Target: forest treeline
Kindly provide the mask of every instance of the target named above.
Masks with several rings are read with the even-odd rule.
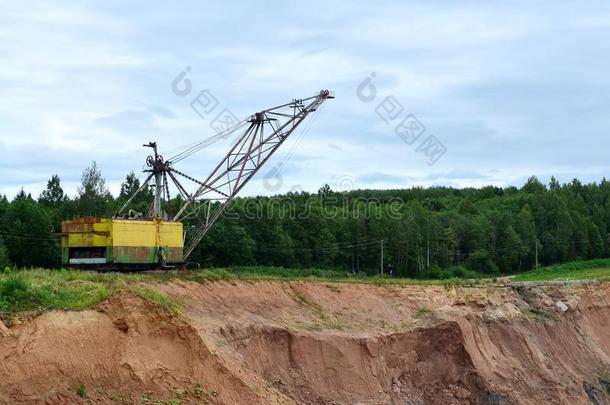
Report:
[[[610,207],[610,183],[605,179],[597,183],[583,184],[576,179],[563,185],[553,179],[547,186],[532,176],[523,187],[492,187],[459,189],[442,187],[335,192],[326,184],[316,193],[291,193],[270,197],[244,197],[236,199],[189,259],[208,267],[261,265],[291,267],[312,267],[373,274],[380,271],[382,248],[384,267],[391,263],[398,275],[422,278],[444,278],[454,276],[471,276],[473,272],[491,275],[509,274],[529,270],[539,265],[547,265],[581,259],[609,257]],[[81,216],[113,215],[140,185],[134,173],[128,174],[117,197],[109,192],[101,172],[94,163],[83,174],[77,195],[72,199],[64,193],[59,176],[52,176],[43,192],[36,198],[22,190],[10,201],[4,196],[0,197],[0,265],[59,267],[59,241],[51,234],[60,230],[60,220]],[[149,190],[136,197],[133,208],[145,212],[152,196]],[[191,218],[184,223],[187,234],[196,229],[197,219]],[[176,212],[181,202],[177,197],[166,208]]]

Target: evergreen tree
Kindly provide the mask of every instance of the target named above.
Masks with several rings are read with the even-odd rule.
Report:
[[[65,194],[62,188],[60,183],[60,179],[58,175],[53,175],[47,183],[47,187],[41,194],[38,200],[41,204],[49,208],[58,209],[68,198]]]
[[[46,211],[28,195],[21,191],[11,203],[0,224],[0,232],[3,236],[8,250],[10,261],[20,266],[31,266],[54,267],[58,264],[57,240],[53,239],[51,234],[53,230],[52,222]]]
[[[110,209],[109,205],[112,200],[111,195],[100,170],[99,170],[95,161],[93,161],[91,166],[85,169],[81,178],[81,184],[78,188],[77,210],[80,215],[100,216],[108,213]]]
[[[522,188],[522,190],[526,193],[542,193],[547,190],[546,189],[543,183],[541,183],[539,179],[535,176],[531,176],[526,183]]]
[[[554,176],[552,176],[549,185],[549,190],[554,191],[556,191],[560,189],[562,187]]]
[[[126,177],[124,182],[121,183],[120,193],[116,203],[116,210],[119,210],[140,188],[141,184],[134,172],[130,172]],[[138,193],[131,202],[128,209],[133,209],[136,211],[146,213],[152,202],[153,197],[152,190],[148,187],[146,187]]]

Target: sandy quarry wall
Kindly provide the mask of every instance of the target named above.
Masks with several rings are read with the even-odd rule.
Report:
[[[53,311],[5,330],[0,342],[0,403],[62,403],[80,400],[75,389],[82,383],[93,403],[138,403],[144,394],[149,400],[178,398],[184,403],[239,404],[522,404],[609,404],[610,396],[610,284],[528,285],[507,287],[457,288],[290,282],[217,282],[202,284],[178,281],[166,284],[149,284],[182,303],[182,315],[171,314],[155,304],[126,293],[118,294],[95,309],[79,312]]]
[[[281,392],[303,404],[342,403],[368,403],[411,404],[430,403],[531,404],[550,403],[581,404],[610,403],[610,284],[577,283],[566,285],[525,285],[506,287],[452,288],[413,286],[377,286],[353,284],[260,282],[255,284],[239,283],[210,283],[202,286],[189,283],[175,283],[158,287],[185,302],[185,311],[200,331],[219,346],[218,350],[241,366],[262,376]]]
[[[187,322],[140,298],[124,293],[115,296],[95,309],[79,312],[49,312],[13,329],[12,337],[3,339],[0,345],[0,382],[0,394],[9,399],[5,403],[68,403],[79,400],[76,390],[82,383],[87,389],[87,396],[95,403],[139,403],[143,394],[149,398],[172,399],[186,396],[182,391],[189,391],[193,400],[196,384],[201,386],[200,397],[210,393],[209,403],[228,404],[242,403],[262,404],[266,402],[222,364],[210,351],[196,332]]]

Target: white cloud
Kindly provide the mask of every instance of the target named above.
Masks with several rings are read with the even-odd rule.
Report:
[[[22,185],[36,196],[51,174],[58,173],[73,195],[82,170],[95,159],[115,192],[127,172],[141,168],[147,153],[141,143],[157,139],[162,151],[211,136],[210,123],[193,113],[188,104],[197,91],[209,88],[221,103],[239,117],[328,87],[336,92],[337,99],[329,101],[282,171],[285,192],[296,184],[311,192],[343,175],[358,179],[358,187],[381,187],[442,184],[471,186],[515,184],[533,174],[594,179],[609,171],[604,152],[608,143],[607,90],[610,68],[607,38],[610,33],[610,6],[594,1],[597,10],[561,2],[551,9],[524,2],[508,5],[423,2],[328,2],[280,3],[263,8],[247,3],[187,2],[180,8],[172,4],[112,3],[77,5],[52,1],[1,4],[0,29],[0,193],[14,194]],[[445,144],[448,153],[432,168],[414,146],[407,145],[374,113],[377,101],[391,94]],[[183,169],[201,177],[224,155],[227,144],[217,144],[182,165]],[[172,79],[187,65],[192,67],[193,94],[181,99],[169,91]],[[356,86],[373,71],[380,99],[365,104],[356,97]],[[270,164],[284,159],[296,138],[292,137]],[[264,191],[260,178],[244,191],[255,194]]]

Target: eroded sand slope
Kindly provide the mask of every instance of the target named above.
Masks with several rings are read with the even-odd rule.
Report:
[[[9,329],[0,327],[0,401],[7,403],[62,403],[80,400],[75,391],[81,383],[94,403],[138,403],[144,400],[179,399],[184,403],[253,404],[512,404],[610,404],[610,284],[583,283],[466,288],[391,286],[311,282],[212,282],[204,284],[178,281],[167,284],[148,284],[182,303],[182,315],[171,314],[151,303],[126,293],[118,294],[94,310],[79,312],[50,312]]]

